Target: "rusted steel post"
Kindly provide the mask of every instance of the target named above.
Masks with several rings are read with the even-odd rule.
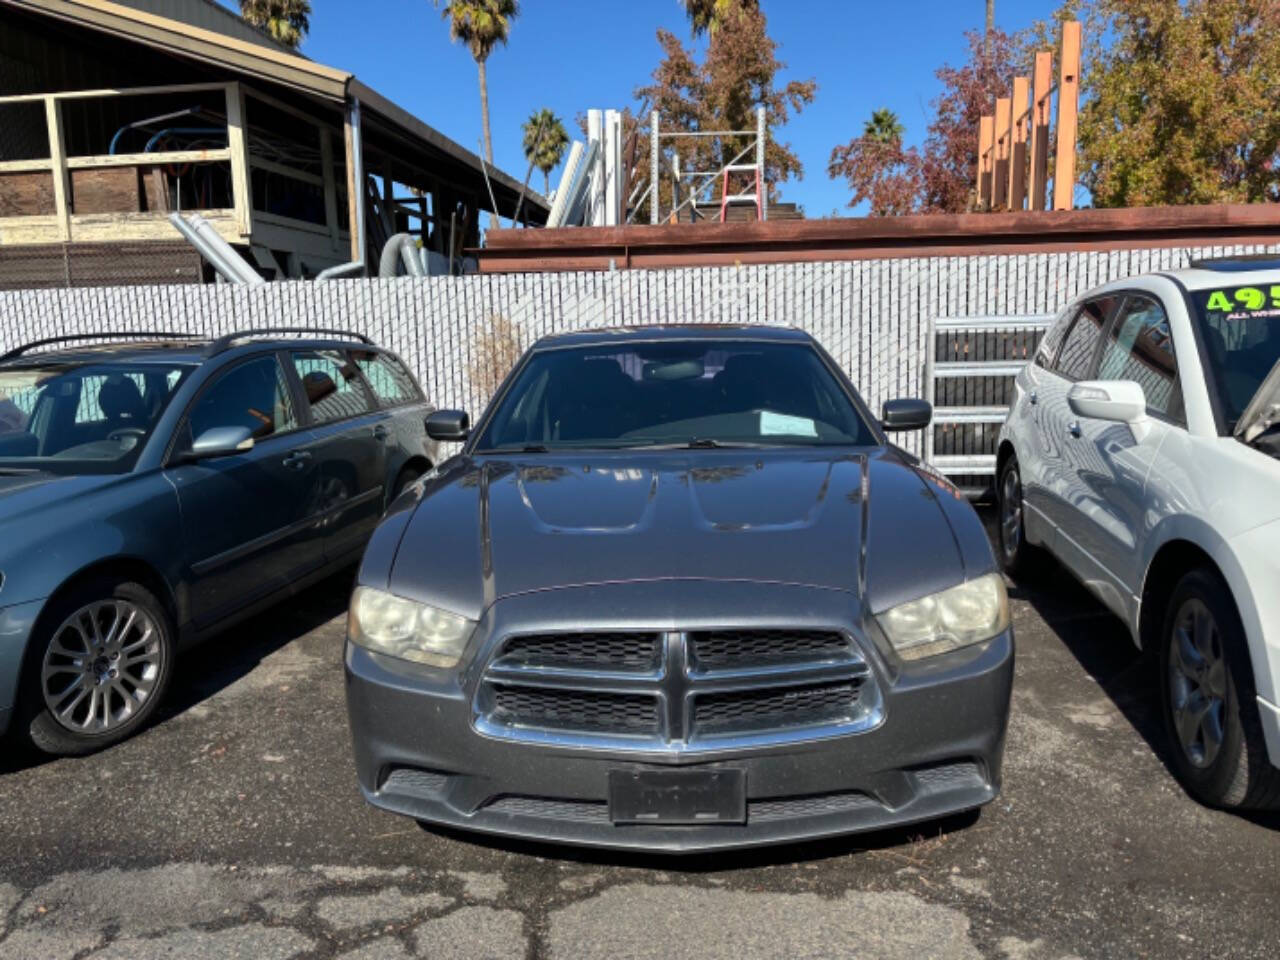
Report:
[[[1033,91],[1032,112],[1030,118],[1030,147],[1029,210],[1045,210],[1046,198],[1053,55],[1051,51],[1041,51],[1036,53],[1033,77]]]
[[[977,205],[980,210],[990,209],[992,198],[992,173],[994,154],[994,116],[987,115],[980,118],[977,184]]]
[[[1054,178],[1054,210],[1070,210],[1073,206],[1075,161],[1078,113],[1079,77],[1081,62],[1081,25],[1079,21],[1068,21],[1063,24],[1063,33],[1058,101],[1057,145]]]
[[[1026,187],[1027,135],[1029,117],[1028,106],[1029,78],[1025,77],[1016,77],[1013,82],[1011,133],[1012,137],[1010,173],[1007,190],[1008,206],[1010,210],[1019,211],[1023,209]]]
[[[1010,97],[997,98],[995,116],[995,161],[993,173],[993,186],[992,207],[1003,208],[1007,201],[1007,185],[1009,179],[1012,105]]]

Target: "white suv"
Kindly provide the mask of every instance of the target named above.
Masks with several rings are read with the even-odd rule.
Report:
[[[1068,305],[1047,332],[1032,363],[1018,376],[1011,410],[1000,436],[997,470],[1002,560],[1011,575],[1025,575],[1043,549],[1054,555],[1127,624],[1136,643],[1158,660],[1162,710],[1174,768],[1189,791],[1204,802],[1228,808],[1280,808],[1280,459],[1280,257],[1203,261],[1186,270],[1125,279],[1094,290]]]

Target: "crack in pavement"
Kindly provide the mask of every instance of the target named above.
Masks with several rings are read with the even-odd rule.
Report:
[[[496,873],[331,867],[240,867],[177,862],[150,868],[86,870],[58,874],[24,894],[13,884],[0,884],[0,908],[11,918],[0,939],[0,960],[147,960],[151,957],[274,960],[329,957],[357,960],[429,957],[433,960],[493,960],[531,955],[557,960],[588,958],[707,958],[774,957],[797,960],[838,955],[872,956],[892,960],[929,956],[945,960],[974,960],[983,956],[965,911],[904,891],[847,891],[836,897],[810,892],[765,892],[691,883],[627,882],[599,888],[596,873],[583,872],[584,885],[558,883],[561,893],[575,892],[580,898],[548,904],[509,904],[508,883]],[[1037,942],[1005,937],[999,943],[1004,956],[1026,960],[1057,960],[1065,955]]]

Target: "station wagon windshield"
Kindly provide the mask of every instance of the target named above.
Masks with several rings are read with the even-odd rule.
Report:
[[[1270,371],[1280,360],[1280,286],[1231,286],[1195,291],[1191,295],[1196,311],[1218,395],[1230,430],[1235,425]]]
[[[815,446],[875,444],[876,439],[845,390],[815,350],[801,344],[736,341],[684,340],[554,349],[533,353],[501,400],[476,448],[486,452],[592,448],[602,449],[720,446]]]
[[[53,363],[0,369],[0,475],[31,472],[62,474],[99,474],[124,473],[131,469],[175,390],[190,368],[162,363],[104,363]]]

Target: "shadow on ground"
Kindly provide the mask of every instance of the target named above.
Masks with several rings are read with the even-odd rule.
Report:
[[[354,572],[354,568],[336,574],[270,607],[265,611],[235,625],[226,633],[221,633],[179,653],[171,686],[148,726],[160,726],[220,692],[252,672],[270,655],[344,613],[352,587]],[[0,775],[40,766],[55,759],[25,746],[12,729],[4,742],[0,742]]]
[[[817,861],[893,848],[902,849],[937,842],[954,833],[973,827],[981,817],[981,810],[972,810],[931,821],[870,832],[735,850],[688,854],[662,854],[584,847],[477,833],[419,822],[423,832],[475,847],[562,862],[586,865],[676,872],[692,874],[712,874]]]

